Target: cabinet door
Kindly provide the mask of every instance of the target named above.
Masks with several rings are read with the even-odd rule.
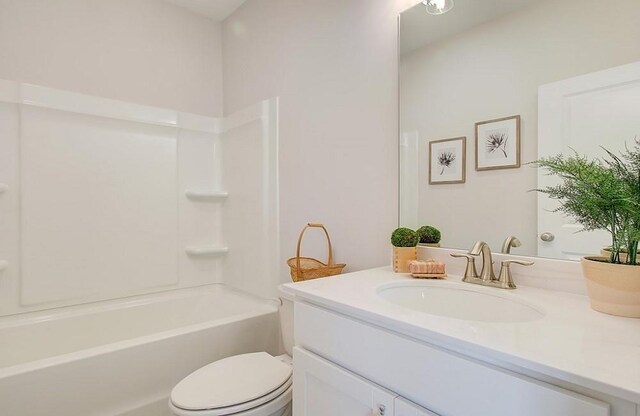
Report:
[[[294,352],[294,374],[293,415],[301,416],[393,416],[395,395],[376,385],[344,369],[305,350],[295,347]]]
[[[407,400],[397,396],[394,402],[395,410],[394,416],[438,416],[438,415],[412,403]]]

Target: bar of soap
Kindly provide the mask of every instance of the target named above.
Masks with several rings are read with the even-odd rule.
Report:
[[[425,261],[413,260],[409,262],[409,269],[410,273],[415,274],[445,274],[445,265],[443,262],[433,261]]]

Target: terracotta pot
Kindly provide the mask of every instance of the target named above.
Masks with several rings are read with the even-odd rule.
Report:
[[[636,318],[640,318],[640,266],[609,263],[607,257],[585,257],[581,261],[592,309],[612,315]]]
[[[394,272],[399,273],[409,273],[409,267],[408,262],[417,258],[417,247],[393,247],[393,268]]]
[[[600,252],[601,256],[608,258],[612,257],[611,256],[611,250],[607,248],[603,248]],[[620,255],[620,261],[622,262],[626,262],[627,260],[627,253],[621,252]],[[640,256],[637,257],[640,258]]]

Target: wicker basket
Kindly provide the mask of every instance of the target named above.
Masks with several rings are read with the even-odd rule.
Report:
[[[296,253],[296,257],[288,259],[287,263],[291,270],[291,277],[294,282],[309,280],[323,277],[339,275],[347,264],[333,264],[333,253],[331,241],[327,229],[321,224],[308,223],[301,232],[298,239]],[[300,256],[302,238],[305,232],[309,228],[322,228],[327,238],[328,244],[328,260],[326,264],[316,259]]]

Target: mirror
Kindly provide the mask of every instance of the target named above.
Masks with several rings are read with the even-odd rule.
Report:
[[[581,228],[553,210],[554,202],[533,190],[555,180],[528,164],[542,156],[574,151],[587,156],[603,156],[602,146],[615,152],[640,136],[640,32],[640,2],[635,0],[455,0],[454,8],[444,14],[430,15],[421,2],[400,15],[400,225],[415,229],[423,225],[433,225],[442,232],[441,247],[468,249],[478,240],[488,241],[493,251],[500,251],[506,237],[515,236],[522,245],[510,248],[513,254],[571,259],[596,252],[609,243],[608,236],[601,232],[575,233]]]

